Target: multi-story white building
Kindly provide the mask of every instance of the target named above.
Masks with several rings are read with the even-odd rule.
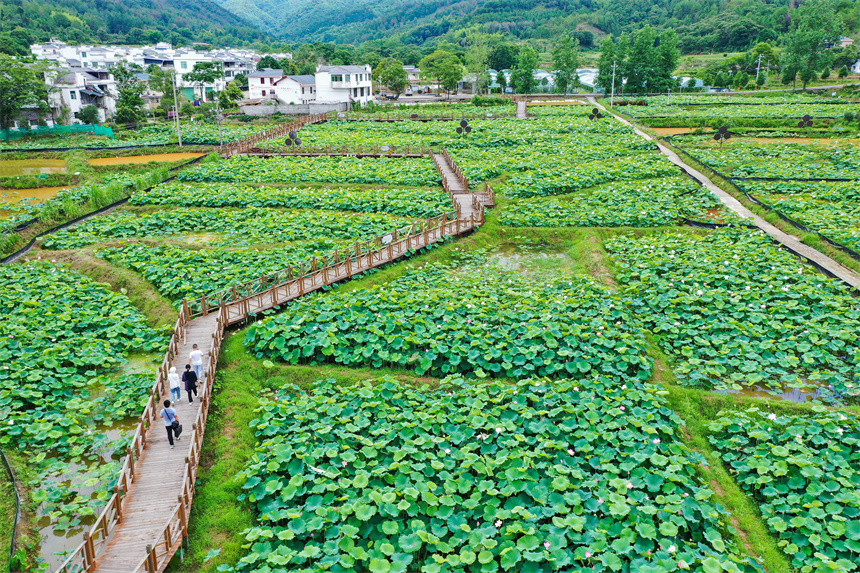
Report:
[[[105,121],[113,116],[116,110],[115,83],[111,74],[105,70],[100,70],[89,68],[70,68],[60,75],[54,85],[56,90],[51,96],[51,106],[54,117],[58,119],[62,118],[64,114],[63,110],[68,109],[70,115],[66,118],[74,122],[78,112],[88,105],[95,105],[99,110],[100,120]]]
[[[348,65],[346,66],[318,66],[315,76],[316,84],[316,102],[323,103],[349,102],[363,106],[372,99],[372,75],[370,66]]]

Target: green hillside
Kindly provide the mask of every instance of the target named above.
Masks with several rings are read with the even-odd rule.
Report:
[[[176,45],[185,45],[195,42],[204,42],[219,46],[237,46],[267,39],[268,35],[237,15],[208,0],[189,2],[181,0],[0,0],[0,52],[12,54],[27,54],[31,43],[44,42],[54,38],[71,43],[124,43],[137,44],[169,41]]]
[[[225,7],[278,38],[290,41],[317,41],[353,43],[396,36],[406,43],[434,43],[440,39],[456,40],[464,30],[478,28],[491,33],[499,32],[517,38],[551,38],[578,25],[591,25],[606,33],[619,34],[648,24],[661,29],[673,28],[678,32],[682,50],[688,53],[745,50],[758,41],[773,41],[786,31],[790,22],[790,7],[800,3],[796,0],[391,0],[381,3],[368,0],[215,0]],[[860,4],[855,0],[834,0],[846,26],[845,32],[856,35],[860,29]]]

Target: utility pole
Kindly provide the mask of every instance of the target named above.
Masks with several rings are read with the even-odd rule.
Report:
[[[669,105],[670,92],[671,90],[669,87],[667,90],[667,105]]]
[[[759,54],[757,65],[756,78],[756,82],[758,81],[760,70],[761,65],[761,61],[763,54]]]
[[[182,147],[181,127],[180,128],[179,113],[178,100],[176,90],[176,76],[175,71],[171,74],[173,91],[175,113],[177,136],[178,134],[178,143],[179,147]]]
[[[610,107],[614,106],[613,105],[614,98],[615,80],[616,64],[617,66],[616,61],[613,62],[613,66],[612,83],[611,88]]]

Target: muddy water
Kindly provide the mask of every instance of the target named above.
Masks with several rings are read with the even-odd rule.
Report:
[[[28,203],[33,204],[41,203],[55,196],[58,191],[70,188],[61,186],[62,187],[50,187],[34,188],[11,190],[0,190],[0,218],[8,216],[9,212],[2,209],[2,203],[16,204],[26,199],[29,199]]]
[[[168,153],[164,154],[158,154],[122,157],[92,158],[87,161],[91,166],[102,166],[132,164],[140,164],[154,162],[170,162],[188,160],[200,157],[205,154],[197,153]]]
[[[50,174],[67,173],[65,161],[60,159],[28,159],[26,160],[4,160],[0,161],[0,177],[7,177],[31,175]]]
[[[820,393],[818,389],[811,388],[801,389],[790,389],[785,392],[774,394],[765,389],[760,386],[756,386],[752,388],[745,388],[741,390],[717,390],[716,393],[725,394],[729,394],[764,399],[775,399],[784,400],[797,403],[804,403],[815,399],[819,397]]]
[[[695,132],[698,129],[702,129],[706,132],[709,131],[713,131],[711,127],[698,128],[686,127],[652,127],[648,128],[655,132],[659,135],[675,135],[691,133]]]
[[[571,266],[572,260],[563,248],[552,245],[538,245],[534,246],[510,244],[502,244],[495,252],[491,254],[491,259],[504,269],[514,271],[527,272],[539,269],[558,270]]]

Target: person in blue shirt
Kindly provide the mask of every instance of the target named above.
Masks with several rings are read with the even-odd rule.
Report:
[[[170,400],[166,400],[162,403],[164,407],[160,415],[164,418],[170,449],[174,449],[174,432],[176,435],[176,439],[179,440],[179,431],[177,431],[180,427],[179,421],[176,412],[171,406]]]

